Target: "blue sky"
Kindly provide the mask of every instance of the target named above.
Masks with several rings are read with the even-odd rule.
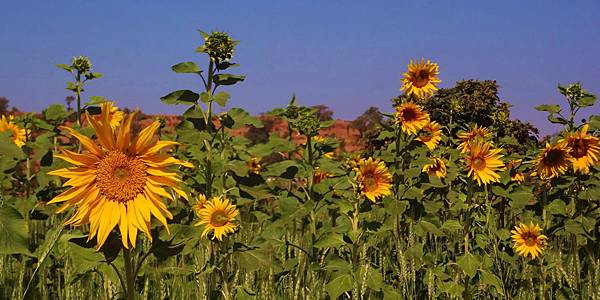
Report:
[[[159,98],[175,89],[199,89],[200,83],[195,77],[171,73],[170,66],[181,61],[195,61],[205,65],[205,57],[193,52],[202,42],[196,29],[228,31],[239,43],[234,59],[242,65],[235,71],[247,76],[247,81],[229,90],[232,96],[229,107],[242,107],[255,114],[285,105],[294,92],[303,105],[324,104],[334,109],[336,118],[352,119],[371,106],[378,106],[384,111],[391,111],[389,99],[399,94],[400,78],[410,58],[429,58],[439,63],[443,87],[452,87],[457,80],[474,78],[498,80],[501,98],[513,104],[511,116],[532,122],[547,134],[555,130],[545,120],[545,114],[534,110],[535,104],[564,102],[556,90],[556,84],[579,81],[590,91],[600,95],[600,1],[283,1],[4,1],[0,3],[0,94],[9,98],[13,104],[23,110],[40,110],[51,103],[62,102],[68,93],[64,88],[69,75],[54,66],[59,63],[69,63],[73,55],[88,55],[92,60],[96,70],[106,76],[90,84],[86,96],[100,95],[116,100],[120,107],[140,108],[149,113],[178,113],[181,109],[161,104]],[[599,113],[600,109],[592,109],[583,113]]]

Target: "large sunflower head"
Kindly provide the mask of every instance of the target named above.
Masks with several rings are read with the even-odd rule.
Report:
[[[14,116],[10,116],[7,118],[6,116],[2,115],[0,119],[0,132],[10,131],[12,136],[12,141],[16,146],[21,147],[25,144],[28,131],[25,129],[19,127],[13,123]]]
[[[132,137],[131,126],[135,114],[131,114],[123,120],[118,129],[112,129],[110,122],[110,111],[103,108],[99,121],[88,114],[86,118],[95,131],[98,143],[68,127],[63,127],[70,135],[78,139],[84,150],[80,153],[64,150],[55,156],[75,166],[56,170],[47,173],[69,179],[63,184],[70,188],[54,198],[48,203],[64,202],[58,213],[72,206],[76,206],[76,212],[65,224],[79,226],[90,223],[89,239],[96,237],[98,249],[103,245],[111,231],[118,225],[124,247],[135,246],[138,229],[143,232],[151,239],[150,231],[151,217],[153,216],[168,229],[167,222],[172,216],[161,198],[176,199],[176,194],[187,199],[186,193],[178,187],[181,180],[178,174],[168,169],[176,165],[193,167],[188,163],[160,152],[163,148],[179,144],[171,141],[160,141],[153,138],[159,126],[158,120]]]
[[[403,75],[401,91],[405,91],[407,95],[414,95],[419,98],[424,98],[433,94],[437,89],[437,84],[442,81],[438,78],[439,72],[439,67],[436,63],[432,63],[429,59],[426,63],[422,58],[420,62],[411,60],[407,72],[403,74]]]
[[[195,225],[197,226],[204,225],[204,229],[201,236],[203,237],[207,237],[209,233],[213,232],[213,238],[217,238],[221,242],[223,237],[235,231],[238,226],[235,222],[236,217],[240,214],[238,210],[228,199],[219,197],[213,197],[210,201],[206,202],[204,206],[198,212],[200,219]]]
[[[458,134],[458,138],[461,140],[461,144],[459,144],[458,149],[461,153],[465,153],[469,151],[469,144],[477,140],[489,141],[493,137],[492,132],[488,128],[474,124],[469,131],[463,131]]]
[[[429,114],[425,112],[421,106],[410,102],[405,102],[400,105],[396,107],[395,115],[397,124],[401,125],[402,130],[406,133],[414,135],[426,125],[429,121]]]
[[[427,164],[426,163],[423,167],[422,172],[426,173],[430,176],[435,176],[441,178],[445,177],[447,173],[446,169],[446,165],[444,161],[440,158],[431,158],[431,163]]]
[[[512,235],[512,239],[514,244],[514,248],[519,255],[526,257],[529,255],[533,258],[537,258],[541,254],[544,249],[544,243],[547,238],[545,235],[541,234],[542,230],[538,224],[533,224],[532,222],[528,225],[522,223],[519,225],[514,227],[514,230],[511,231]]]
[[[463,159],[467,166],[468,170],[468,176],[472,176],[477,181],[478,185],[491,183],[492,182],[499,182],[500,176],[497,172],[504,169],[504,164],[501,160],[503,155],[499,153],[503,150],[501,149],[492,149],[491,143],[480,140],[470,143],[470,151]]]
[[[442,136],[442,132],[441,127],[438,123],[434,121],[430,121],[425,125],[419,133],[419,135],[416,139],[422,142],[426,145],[429,150],[434,150],[437,146],[441,140]]]
[[[570,134],[563,140],[571,150],[569,154],[572,156],[572,165],[574,170],[585,174],[589,173],[589,167],[595,164],[599,161],[600,143],[598,138],[587,133],[588,129],[588,125],[586,124],[581,129],[575,133]]]
[[[554,145],[547,143],[545,149],[542,150],[534,161],[536,168],[534,175],[538,175],[541,179],[546,180],[557,177],[566,172],[572,160],[572,158],[570,154],[571,150],[565,142],[560,142]]]
[[[364,196],[374,203],[377,198],[391,194],[391,187],[392,177],[384,163],[384,162],[371,158],[367,159],[361,159],[355,170],[357,174],[357,180],[360,190],[360,194]]]

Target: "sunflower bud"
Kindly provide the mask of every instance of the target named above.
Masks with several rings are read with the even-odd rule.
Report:
[[[73,57],[72,62],[72,67],[76,70],[81,74],[86,74],[90,72],[91,70],[92,64],[88,57],[83,56],[79,56],[77,57]]]
[[[233,41],[229,35],[225,33],[221,32],[214,32],[209,35],[205,37],[205,43],[201,48],[201,52],[206,52],[213,61],[226,61],[232,58],[235,46],[238,42]]]

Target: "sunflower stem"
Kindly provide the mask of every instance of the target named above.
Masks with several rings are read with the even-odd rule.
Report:
[[[135,300],[135,282],[134,265],[132,261],[131,253],[130,249],[124,247],[123,249],[124,263],[126,279],[126,300]]]

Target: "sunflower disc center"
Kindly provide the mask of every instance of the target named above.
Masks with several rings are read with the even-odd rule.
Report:
[[[417,87],[417,88],[421,88],[427,85],[429,82],[430,75],[428,71],[426,70],[420,70],[416,72],[413,85]]]
[[[218,212],[213,213],[210,221],[212,226],[215,227],[219,227],[223,226],[229,222],[229,219],[225,213],[226,212],[220,211],[216,211]]]
[[[573,149],[572,156],[576,158],[580,158],[587,155],[588,149],[588,144],[586,141],[582,140],[577,140],[574,144],[572,148]]]
[[[478,157],[472,161],[472,167],[477,170],[481,170],[485,169],[486,165],[486,163],[485,159]]]
[[[146,165],[138,159],[127,155],[120,151],[111,151],[101,160],[98,166],[96,181],[102,195],[105,195],[110,201],[126,202],[134,199],[138,194],[142,193],[146,182]]]

